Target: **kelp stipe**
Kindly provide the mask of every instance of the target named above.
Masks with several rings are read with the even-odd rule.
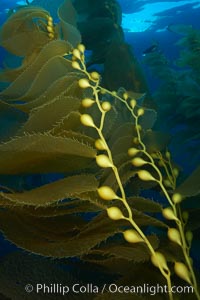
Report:
[[[87,108],[96,105],[101,115],[99,124],[96,124],[91,114],[82,114],[80,118],[81,122],[84,126],[94,128],[98,134],[98,138],[95,143],[95,147],[101,152],[96,154],[96,163],[101,168],[111,168],[114,174],[118,186],[117,193],[109,186],[99,186],[98,193],[101,198],[106,201],[118,200],[121,201],[126,209],[124,213],[119,207],[111,205],[107,210],[108,217],[113,220],[126,220],[132,225],[133,229],[128,229],[123,232],[125,240],[130,243],[145,243],[149,250],[152,262],[160,271],[167,281],[169,295],[169,299],[173,300],[171,272],[165,257],[161,252],[155,251],[151,243],[137,224],[134,219],[131,208],[128,203],[126,193],[117,167],[114,161],[111,149],[103,133],[105,120],[112,106],[109,101],[101,101],[102,95],[108,94],[117,100],[123,103],[132,116],[134,121],[135,128],[137,136],[134,141],[137,146],[132,148],[127,149],[130,156],[134,157],[130,162],[136,167],[143,167],[137,171],[139,178],[144,181],[155,181],[160,187],[168,202],[169,206],[163,209],[162,212],[165,219],[176,222],[176,227],[172,228],[168,226],[168,230],[167,234],[169,239],[173,242],[178,244],[182,249],[185,261],[175,261],[174,266],[174,270],[177,275],[193,287],[197,298],[200,299],[200,295],[198,291],[197,281],[194,272],[189,252],[192,240],[192,232],[185,233],[184,226],[184,218],[179,205],[183,199],[180,193],[174,193],[171,195],[167,188],[168,185],[174,191],[176,187],[176,179],[178,175],[178,170],[172,167],[169,151],[167,151],[164,158],[161,153],[149,153],[145,144],[142,139],[141,132],[142,128],[139,122],[140,117],[146,113],[142,107],[138,107],[135,99],[131,99],[126,91],[122,96],[103,88],[100,85],[100,75],[96,72],[89,73],[86,68],[85,64],[84,49],[84,45],[79,45],[73,52],[73,59],[72,66],[84,73],[86,77],[79,80],[79,86],[84,89],[91,88],[93,97],[89,98],[83,99],[82,103],[83,107]],[[158,158],[161,166],[163,166],[167,176],[167,181],[164,177],[157,164]],[[143,166],[147,166],[151,169],[146,170]]]

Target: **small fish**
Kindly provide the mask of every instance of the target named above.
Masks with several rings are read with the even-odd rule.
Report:
[[[158,42],[153,43],[150,47],[149,47],[144,50],[142,54],[143,56],[147,56],[145,55],[158,51]]]

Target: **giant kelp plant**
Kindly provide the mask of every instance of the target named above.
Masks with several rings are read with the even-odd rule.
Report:
[[[0,208],[0,228],[6,238],[22,249],[44,256],[62,259],[77,257],[75,265],[80,267],[87,263],[89,273],[95,267],[98,274],[105,274],[118,285],[140,285],[145,282],[154,285],[168,285],[168,293],[155,295],[155,299],[181,299],[181,294],[174,295],[171,289],[173,285],[192,286],[195,293],[184,294],[185,299],[200,299],[195,268],[190,257],[193,234],[192,230],[199,230],[199,222],[190,220],[189,214],[181,208],[199,194],[199,168],[183,182],[177,184],[179,172],[178,168],[172,161],[170,152],[166,150],[169,142],[169,136],[153,129],[157,114],[147,100],[142,108],[139,104],[143,96],[145,83],[140,90],[139,85],[143,82],[141,73],[137,74],[138,65],[132,55],[126,56],[126,61],[130,60],[131,68],[128,75],[133,85],[124,86],[119,80],[119,87],[114,92],[108,89],[109,84],[115,83],[115,73],[110,72],[105,75],[109,62],[100,50],[93,53],[92,59],[97,56],[105,62],[104,79],[96,70],[87,71],[87,57],[76,22],[77,14],[70,0],[66,0],[58,9],[59,22],[55,23],[47,11],[39,7],[28,6],[20,9],[9,18],[1,29],[1,45],[14,55],[22,57],[21,65],[16,68],[3,70],[0,78],[8,83],[7,87],[1,90],[1,115],[9,113],[20,122],[12,127],[7,135],[2,136],[0,147],[0,171],[1,177]],[[113,295],[106,292],[104,294],[88,295],[88,299],[124,299],[124,295],[119,293]],[[146,190],[157,192],[158,187],[163,197],[161,204],[143,196]],[[125,295],[125,299],[146,299],[147,295],[138,295],[133,292]],[[0,291],[6,295],[14,298],[12,291],[7,291],[0,285]],[[125,54],[129,53],[125,44],[118,42]],[[116,1],[110,1],[112,9]],[[84,299],[84,295],[79,295],[79,299]],[[63,260],[64,264],[71,262]],[[103,279],[98,283],[103,285]],[[33,181],[38,178],[37,184]]]

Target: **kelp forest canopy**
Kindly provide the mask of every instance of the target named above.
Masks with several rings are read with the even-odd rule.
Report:
[[[39,6],[28,5],[20,8],[8,18],[1,28],[0,37],[1,46],[7,51],[4,67],[0,74],[1,85],[0,96],[0,189],[0,230],[7,239],[22,249],[41,256],[36,263],[36,258],[18,253],[7,257],[8,265],[16,258],[16,265],[20,268],[27,262],[38,267],[42,265],[50,271],[49,279],[59,263],[56,259],[54,264],[42,256],[58,258],[72,267],[79,267],[81,273],[87,266],[90,277],[94,270],[108,280],[123,281],[128,285],[133,278],[136,285],[145,281],[163,284],[163,279],[158,270],[151,266],[148,248],[145,243],[130,244],[125,241],[122,235],[123,229],[130,229],[130,224],[123,219],[116,222],[108,218],[106,210],[115,204],[126,215],[124,204],[117,200],[103,201],[98,192],[99,186],[108,186],[119,195],[118,181],[111,168],[100,168],[96,162],[96,157],[106,149],[97,143],[99,133],[90,126],[85,126],[81,120],[81,115],[91,115],[95,124],[102,124],[102,112],[98,105],[83,105],[83,101],[97,97],[97,103],[107,103],[109,110],[104,120],[101,132],[112,154],[113,162],[120,176],[134,220],[145,233],[154,250],[162,251],[169,263],[184,259],[180,246],[167,239],[166,232],[168,224],[161,215],[163,208],[168,205],[163,198],[163,194],[159,195],[157,181],[142,180],[138,175],[138,164],[133,164],[127,149],[141,147],[137,132],[145,145],[145,150],[154,161],[171,195],[175,192],[182,194],[187,209],[192,197],[192,204],[199,193],[199,168],[188,178],[181,177],[177,179],[180,169],[172,160],[167,148],[171,138],[169,134],[153,128],[157,118],[156,105],[148,89],[143,72],[131,48],[125,41],[121,25],[122,11],[116,0],[73,0],[64,0],[54,14]],[[11,277],[13,286],[14,280],[5,264],[5,277],[0,282],[0,292],[12,298],[15,290],[5,289]],[[185,226],[190,230],[194,230],[194,237],[199,231],[199,222],[197,216],[197,208],[191,207],[191,218]],[[133,100],[139,116],[139,124],[127,108],[126,102],[118,99]],[[63,271],[69,277],[69,282],[73,282],[80,274],[62,270],[61,275],[64,279]],[[150,190],[157,195],[160,202],[144,196]],[[86,89],[81,85],[88,77],[92,83]],[[28,274],[21,275],[16,272],[23,283]],[[145,171],[150,172],[152,166],[147,164]],[[69,261],[64,259],[75,257],[80,259]],[[104,294],[94,299],[106,299]],[[100,84],[96,83],[99,79],[97,72],[101,74]],[[152,176],[157,176],[155,167],[152,172]],[[41,272],[40,276],[45,279],[47,275]],[[162,297],[158,295],[155,299],[168,299]],[[93,299],[93,294],[86,298]],[[142,270],[144,277],[139,276]],[[129,277],[130,271],[134,278]],[[142,151],[138,156],[143,157]]]

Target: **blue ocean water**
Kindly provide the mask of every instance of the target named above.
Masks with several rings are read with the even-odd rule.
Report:
[[[158,1],[154,0],[150,1],[140,0],[118,0],[122,10],[122,27],[124,34],[125,41],[129,44],[141,67],[145,76],[150,91],[153,95],[157,93],[162,78],[153,74],[149,65],[145,62],[145,58],[152,53],[161,53],[166,57],[168,66],[172,73],[187,72],[187,67],[182,69],[178,66],[177,61],[180,57],[180,48],[177,43],[184,36],[170,29],[180,25],[186,25],[191,26],[195,29],[200,30],[200,22],[199,18],[200,12],[200,6],[199,1],[186,1],[182,0],[176,1]],[[174,123],[174,118],[177,117],[175,111],[171,111],[163,122],[159,123],[159,127],[164,131],[172,134],[172,140],[170,147],[175,163],[180,166],[183,173],[183,177],[187,177],[196,167],[200,161],[200,155],[199,148],[200,144],[199,137],[199,132],[197,129],[194,134],[197,138],[191,139],[180,136],[184,130],[189,132],[191,124],[197,128],[198,119],[190,120],[189,126],[183,115],[178,115],[180,120],[175,126],[171,126],[170,122]],[[0,25],[4,24],[8,16],[13,14],[19,6],[27,5],[27,1],[1,0],[0,11]],[[29,189],[31,185],[36,186],[63,178],[58,174],[49,174],[42,177],[31,177],[27,180],[22,179],[21,191],[27,187]],[[20,64],[21,60],[14,57],[9,57],[6,51],[1,46],[0,51],[0,68],[4,68],[6,60],[6,66],[16,66]],[[46,9],[50,10],[52,15],[56,15],[56,10],[62,1],[53,1],[51,6],[47,0],[34,0],[28,2],[33,5],[40,5]],[[8,253],[16,251],[16,247],[7,241],[1,235],[0,240],[0,257]],[[197,238],[192,249],[192,254],[194,259],[194,263],[199,267],[200,263],[198,254],[199,248],[199,241]],[[163,201],[155,191],[148,191],[143,194],[151,198],[157,197],[157,201]],[[1,118],[1,128],[0,133],[4,130],[3,126],[12,121],[12,115],[9,120]],[[162,109],[162,98],[159,103]],[[6,183],[10,179],[4,178]],[[180,87],[184,89],[184,84]],[[165,103],[163,99],[163,108]],[[15,184],[12,181],[11,186]],[[177,138],[177,133],[180,138]],[[155,48],[151,47],[155,45]],[[184,93],[183,97],[186,97]],[[17,126],[17,121],[15,120]]]

